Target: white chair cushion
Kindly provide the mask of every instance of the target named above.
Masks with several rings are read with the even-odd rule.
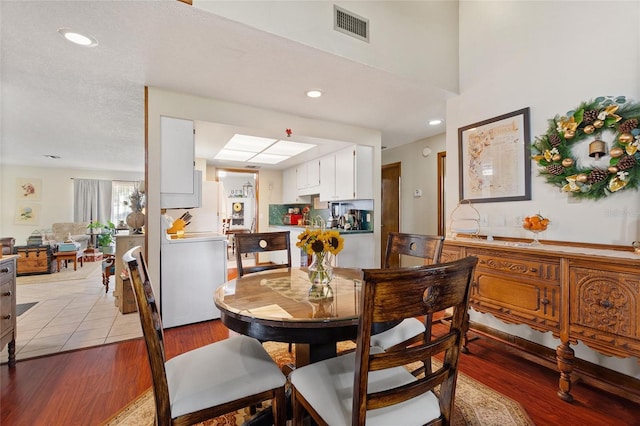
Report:
[[[174,418],[178,416],[285,385],[286,378],[266,351],[257,340],[246,336],[236,336],[176,356],[165,363],[171,404],[171,414]]]
[[[355,352],[308,365],[294,370],[290,376],[290,381],[296,389],[314,408],[323,419],[331,426],[347,426],[351,425],[355,360]],[[400,424],[404,426],[417,425],[422,425],[440,416],[440,411],[437,397],[431,391],[427,393],[393,406],[368,411],[366,421],[367,425],[387,426]],[[415,381],[417,379],[403,367],[392,368],[369,373],[369,393]]]
[[[394,327],[381,333],[371,336],[371,345],[383,348],[385,350],[408,339],[425,332],[425,326],[423,322],[415,318],[406,318],[401,323]]]

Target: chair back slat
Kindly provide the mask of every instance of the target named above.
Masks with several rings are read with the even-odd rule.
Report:
[[[425,235],[404,233],[390,232],[388,237],[386,249],[385,253],[384,268],[390,268],[393,255],[404,255],[424,259],[425,264],[432,264],[439,263],[443,246],[444,236],[434,235]]]
[[[440,384],[439,396],[442,420],[446,425],[450,422],[453,408],[458,361],[464,334],[468,325],[468,309],[470,288],[477,259],[472,256],[452,262],[411,268],[381,269],[364,269],[363,295],[360,306],[361,318],[359,323],[356,354],[356,368],[354,381],[353,424],[364,424],[367,410],[393,405],[412,398]],[[374,322],[385,322],[427,314],[448,308],[453,310],[449,328],[446,334],[432,341],[426,340],[379,353],[371,353],[371,332]],[[428,363],[435,354],[443,354],[442,367],[417,378],[416,382],[408,383],[376,393],[368,393],[368,375],[370,371],[392,368],[418,361]]]
[[[157,424],[171,424],[171,417],[169,393],[165,367],[165,359],[164,336],[162,322],[142,252],[138,246],[126,252],[123,256],[123,261],[127,268],[137,305],[151,370],[153,382]]]
[[[242,277],[244,274],[262,271],[272,269],[287,268],[291,268],[290,231],[283,231],[279,232],[251,233],[235,234],[236,258],[238,277]],[[255,266],[247,266],[243,265],[243,255],[248,254],[256,254],[274,251],[286,251],[287,262],[280,264],[258,264],[257,255]]]

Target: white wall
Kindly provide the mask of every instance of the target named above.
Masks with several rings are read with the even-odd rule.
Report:
[[[458,170],[458,151],[457,128],[526,107],[531,109],[531,138],[546,133],[549,119],[577,107],[581,102],[603,95],[625,95],[636,102],[640,101],[639,25],[639,2],[530,2],[526,1],[510,2],[466,1],[460,3],[460,74],[461,94],[447,103],[447,170]],[[538,166],[532,162],[532,201],[475,204],[482,217],[483,233],[520,237],[530,237],[515,218],[539,212],[550,219],[553,225],[541,236],[545,239],[628,245],[640,238],[638,192],[625,190],[605,200],[576,202],[538,176]],[[605,36],[585,43],[576,40],[588,36],[608,22],[615,22],[614,39],[625,42],[612,42]],[[447,205],[451,210],[458,201],[458,175],[450,172],[448,182]],[[610,142],[612,136],[605,133],[603,138]]]
[[[380,159],[381,135],[380,131],[331,122],[311,119],[249,106],[173,92],[157,88],[149,87],[148,92],[147,205],[147,247],[149,272],[156,296],[160,294],[159,288],[160,276],[159,272],[160,246],[159,232],[160,228],[159,186],[160,178],[160,115],[179,118],[260,129],[273,133],[292,127],[296,129],[297,134],[372,146],[374,150],[373,165],[374,205],[379,205],[380,195]],[[265,214],[268,218],[268,201],[275,192],[281,190],[281,184],[276,177],[261,172],[258,190],[260,191],[260,219]],[[374,212],[374,223],[380,223],[379,209]],[[380,258],[380,246],[376,243],[376,257]],[[375,229],[375,239],[379,241],[379,229]],[[272,192],[268,197],[261,196]],[[270,182],[273,186],[269,192]]]
[[[458,91],[458,57],[457,53],[458,31],[458,2],[453,0],[441,1],[246,1],[223,1],[193,0],[193,6],[260,29],[393,74],[453,92]],[[333,8],[334,4],[369,21],[370,39],[368,43],[333,30]]]
[[[545,132],[550,118],[577,107],[581,102],[603,95],[624,95],[636,102],[640,101],[640,28],[637,24],[640,14],[640,2],[496,1],[460,1],[460,96],[449,101],[447,107],[447,170],[458,170],[457,128],[526,107],[530,107],[532,138]],[[519,237],[528,236],[516,221],[516,217],[539,212],[551,219],[552,225],[541,238],[582,242],[629,245],[639,238],[640,196],[637,191],[626,191],[598,201],[570,202],[570,198],[538,177],[536,164],[532,164],[532,201],[475,204],[485,223],[502,225],[481,229],[481,233]],[[554,348],[560,342],[549,334],[535,332],[524,326],[509,326],[488,316],[471,312],[473,320]],[[636,359],[620,359],[603,356],[579,344],[576,348],[576,356],[640,378],[640,369]],[[448,173],[447,192],[447,218],[458,201],[458,173]]]
[[[52,224],[58,222],[72,222],[74,205],[73,178],[116,180],[143,180],[143,173],[119,172],[100,170],[54,168],[2,165],[0,235],[14,237],[17,245],[25,245],[28,237],[35,230],[50,229]],[[16,183],[18,178],[40,179],[42,183],[42,196],[40,201],[33,201],[40,207],[38,223],[33,225],[16,224],[16,205],[19,200],[17,196]]]
[[[420,140],[413,143],[394,148],[387,149],[382,151],[382,165],[401,162],[401,181],[400,232],[437,235],[438,231],[437,204],[438,193],[437,182],[437,168],[438,152],[445,151],[446,147],[446,141],[445,134]],[[428,157],[424,157],[422,153],[424,148],[430,148],[432,152]],[[416,189],[422,190],[422,197],[413,197]]]

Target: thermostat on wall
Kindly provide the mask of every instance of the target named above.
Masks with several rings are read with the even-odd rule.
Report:
[[[418,198],[422,196],[422,190],[420,189],[415,189],[414,192],[414,198]]]

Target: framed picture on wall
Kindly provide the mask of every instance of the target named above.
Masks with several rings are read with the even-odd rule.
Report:
[[[529,107],[513,112],[458,128],[459,150],[459,178],[460,200],[469,200],[476,203],[531,200],[531,173]]]
[[[16,185],[16,198],[19,200],[24,200],[37,201],[41,200],[42,180],[38,178],[18,178]]]
[[[39,225],[40,208],[40,204],[36,203],[26,202],[21,201],[16,203],[15,223],[21,225]]]

